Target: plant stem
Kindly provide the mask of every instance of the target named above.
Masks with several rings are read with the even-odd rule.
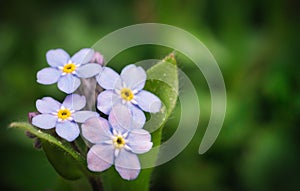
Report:
[[[89,181],[92,187],[93,191],[103,191],[103,188],[102,183],[100,177],[99,178],[91,177],[90,176]]]
[[[75,142],[71,142],[71,146],[72,146],[74,150],[82,154],[81,150],[79,148]]]

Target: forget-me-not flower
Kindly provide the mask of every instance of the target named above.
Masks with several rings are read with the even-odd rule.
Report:
[[[97,108],[103,113],[108,115],[115,104],[121,103],[127,106],[131,110],[133,118],[135,122],[136,127],[141,128],[144,123],[146,119],[143,111],[154,113],[159,111],[161,107],[161,102],[159,98],[155,95],[147,91],[143,90],[147,77],[144,69],[133,64],[127,66],[122,70],[120,75],[112,69],[108,67],[104,67],[102,71],[96,79],[97,79],[98,84],[106,90],[102,92],[98,95],[97,102]]]
[[[85,97],[77,94],[71,94],[66,97],[62,104],[56,100],[50,97],[45,97],[36,101],[36,105],[37,109],[40,113],[32,118],[32,123],[33,125],[42,129],[51,129],[55,127],[56,133],[62,138],[70,142],[74,140],[79,136],[80,132],[79,126],[76,122],[82,123],[86,120],[91,117],[100,116],[96,112],[88,111],[79,111],[85,106],[86,102]]]
[[[88,78],[92,77],[96,75],[100,72],[102,68],[99,64],[95,63],[88,63],[93,59],[94,53],[93,49],[86,48],[79,51],[70,58],[69,54],[62,49],[49,50],[46,54],[46,58],[48,63],[51,67],[44,68],[37,73],[37,82],[45,85],[52,84],[57,82],[57,85],[60,90],[68,94],[72,93],[79,87],[81,83],[80,78]]]
[[[108,120],[100,117],[94,117],[87,120],[82,125],[82,134],[88,141],[94,144],[88,152],[87,157],[88,168],[92,171],[101,172],[109,168],[114,164],[115,168],[123,179],[130,180],[135,179],[139,174],[141,167],[137,154],[141,154],[147,152],[152,148],[151,135],[146,130],[133,127],[131,114],[128,108],[121,104],[118,104],[113,107],[109,115]]]

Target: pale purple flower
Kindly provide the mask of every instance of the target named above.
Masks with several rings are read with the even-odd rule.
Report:
[[[151,135],[146,130],[133,127],[131,114],[127,107],[121,104],[115,105],[109,115],[108,120],[100,117],[94,117],[87,120],[82,126],[82,131],[83,137],[87,139],[90,143],[94,144],[88,152],[87,157],[88,168],[92,171],[101,172],[109,168],[114,164],[115,168],[123,179],[130,180],[135,179],[139,174],[141,167],[137,154],[147,153],[152,148]]]
[[[62,49],[49,50],[46,55],[47,62],[51,67],[44,68],[37,73],[37,82],[45,85],[57,83],[58,89],[68,94],[72,93],[79,87],[81,83],[80,78],[89,78],[99,74],[102,68],[99,64],[95,63],[89,63],[92,59],[94,55],[94,50],[92,49],[86,48],[79,51],[70,58],[69,54]]]
[[[62,104],[56,100],[50,97],[45,97],[36,101],[36,108],[41,114],[37,115],[32,118],[32,123],[33,125],[42,129],[51,129],[55,127],[56,133],[62,138],[70,142],[74,140],[79,136],[80,132],[79,125],[75,122],[81,123],[85,122],[88,118],[92,117],[99,116],[96,112],[88,111],[79,111],[85,106],[86,102],[85,97],[77,94],[71,94],[66,97]]]
[[[159,98],[155,95],[147,91],[143,90],[147,77],[144,69],[133,64],[127,66],[122,70],[120,75],[110,68],[105,66],[102,71],[96,79],[97,79],[98,84],[106,90],[102,92],[98,95],[97,102],[97,108],[103,113],[108,115],[115,104],[121,103],[127,106],[131,110],[134,121],[137,128],[141,128],[145,121],[145,115],[143,111],[154,113],[159,111],[161,107],[161,102]]]

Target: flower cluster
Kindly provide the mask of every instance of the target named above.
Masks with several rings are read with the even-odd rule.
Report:
[[[58,89],[68,94],[62,103],[50,97],[45,97],[36,101],[36,107],[39,113],[33,116],[31,123],[35,126],[41,129],[55,129],[56,134],[61,138],[69,142],[75,141],[81,134],[87,142],[90,148],[87,153],[81,153],[87,157],[88,170],[97,172],[101,172],[109,168],[114,164],[115,168],[123,179],[130,180],[135,179],[139,174],[141,167],[137,154],[141,154],[149,151],[152,147],[151,136],[149,132],[143,129],[146,119],[144,112],[156,113],[160,111],[161,107],[161,101],[157,96],[143,89],[147,78],[145,70],[141,67],[132,64],[127,66],[121,71],[120,75],[112,69],[103,65],[103,56],[98,52],[96,52],[92,49],[86,48],[79,51],[71,57],[63,49],[49,50],[45,56],[50,67],[44,68],[37,73],[37,82],[45,85],[57,83]],[[96,112],[84,109],[87,101],[85,96],[74,93],[79,87],[83,78],[95,78],[98,84],[103,90],[97,96],[97,108],[100,112]]]

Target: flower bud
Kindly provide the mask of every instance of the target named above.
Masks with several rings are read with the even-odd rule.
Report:
[[[28,115],[28,121],[31,125],[32,123],[32,118],[39,114],[38,112],[29,112]]]
[[[102,67],[104,64],[104,59],[103,54],[102,56],[99,52],[95,52],[90,62],[93,63],[97,63],[101,65]]]
[[[42,143],[40,139],[38,138],[36,138],[33,144],[34,148],[39,150],[40,149],[42,148]]]
[[[25,134],[28,138],[32,139],[36,138],[36,136],[30,132],[29,131],[25,131]]]

